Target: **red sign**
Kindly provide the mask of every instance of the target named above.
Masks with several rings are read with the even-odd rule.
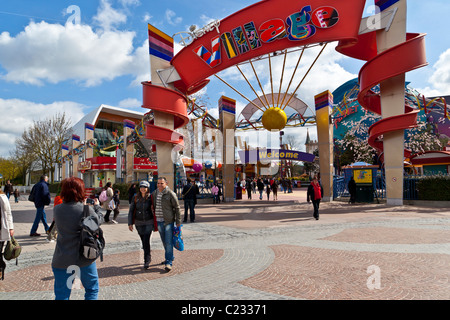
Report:
[[[90,161],[92,165],[89,169],[85,169],[86,171],[95,170],[116,170],[116,157],[94,157],[86,160]],[[133,169],[136,170],[156,170],[158,166],[147,158],[134,158]]]
[[[289,48],[303,46],[308,44],[344,40],[356,40],[358,33],[364,7],[366,0],[347,0],[343,1],[323,0],[263,0],[237,12],[220,21],[220,25],[195,40],[189,45],[184,48],[172,59],[171,63],[176,69],[188,91],[192,91],[196,87],[202,85],[206,78],[229,67],[262,55]]]

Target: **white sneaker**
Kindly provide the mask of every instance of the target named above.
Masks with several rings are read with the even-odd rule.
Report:
[[[119,223],[115,220],[110,220],[113,222],[111,223],[117,224]]]

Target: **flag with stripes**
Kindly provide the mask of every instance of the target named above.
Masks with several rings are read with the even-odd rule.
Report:
[[[149,54],[155,56],[170,62],[174,55],[174,45],[173,38],[169,36],[153,26],[148,23],[149,45]]]

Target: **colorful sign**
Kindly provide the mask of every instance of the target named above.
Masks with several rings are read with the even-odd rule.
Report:
[[[354,170],[353,175],[354,173],[354,179],[357,184],[372,184],[372,169],[356,169],[358,170]]]
[[[200,84],[204,79],[229,67],[262,55],[280,50],[309,44],[343,40],[356,40],[365,2],[364,0],[333,1],[329,0],[263,0],[239,11],[222,20],[201,37],[197,38],[184,48],[172,59],[171,64],[175,67],[185,86],[189,90]]]
[[[173,57],[174,53],[173,44],[173,39],[158,29],[149,24],[148,23],[149,46],[149,51],[150,55],[152,55],[167,61],[170,61]]]
[[[265,162],[270,161],[283,160],[300,161],[313,162],[315,159],[315,155],[307,153],[293,150],[277,149],[259,149],[257,150],[244,150],[238,152],[242,163],[255,163],[258,161]]]

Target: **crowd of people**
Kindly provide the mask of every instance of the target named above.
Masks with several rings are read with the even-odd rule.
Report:
[[[68,284],[74,273],[78,272],[82,284],[85,289],[85,299],[94,300],[98,298],[99,284],[96,262],[80,258],[80,221],[86,213],[86,207],[89,207],[88,212],[100,224],[108,222],[116,224],[120,205],[120,191],[112,189],[111,183],[107,183],[101,192],[88,202],[84,182],[80,178],[72,177],[63,180],[54,199],[53,221],[49,227],[47,221],[45,207],[50,205],[51,199],[47,175],[42,175],[39,182],[32,187],[29,200],[33,202],[36,209],[35,217],[30,232],[31,237],[39,236],[37,230],[41,222],[50,241],[57,240],[51,266],[54,276],[54,287],[55,299],[66,300],[70,298],[71,288]],[[148,269],[151,262],[151,243],[150,239],[153,232],[158,231],[164,250],[164,259],[161,263],[166,271],[170,272],[173,268],[174,250],[173,236],[175,227],[180,227],[182,222],[179,201],[176,193],[169,188],[166,178],[158,177],[156,190],[150,193],[150,182],[142,181],[137,185],[132,183],[128,193],[129,206],[127,223],[128,229],[132,232],[136,230],[141,241],[143,253],[143,268]],[[267,179],[258,178],[245,180],[237,183],[236,187],[246,191],[249,200],[258,190],[261,201],[265,191],[268,201],[271,193],[273,200],[277,202],[279,189],[285,192],[292,192],[292,186],[289,180]],[[1,226],[0,239],[1,247],[14,236],[14,227],[9,198],[15,192],[11,185],[7,185],[4,192],[0,191]],[[188,216],[191,222],[195,222],[195,206],[199,189],[194,180],[188,180],[182,191],[185,211],[183,221],[187,222]],[[307,190],[307,201],[312,201],[314,210],[314,218],[319,219],[319,203],[323,196],[323,189],[315,176]],[[221,187],[216,183],[211,189],[214,196],[214,203],[220,203]]]
[[[242,199],[243,194],[247,194],[247,199],[252,199],[252,195],[259,193],[259,199],[263,200],[264,196],[262,195],[265,193],[268,201],[272,193],[272,200],[277,201],[278,199],[278,190],[283,191],[286,193],[292,193],[293,184],[292,180],[288,179],[274,178],[266,178],[258,177],[260,178],[247,179],[240,181],[236,182],[236,199]]]

